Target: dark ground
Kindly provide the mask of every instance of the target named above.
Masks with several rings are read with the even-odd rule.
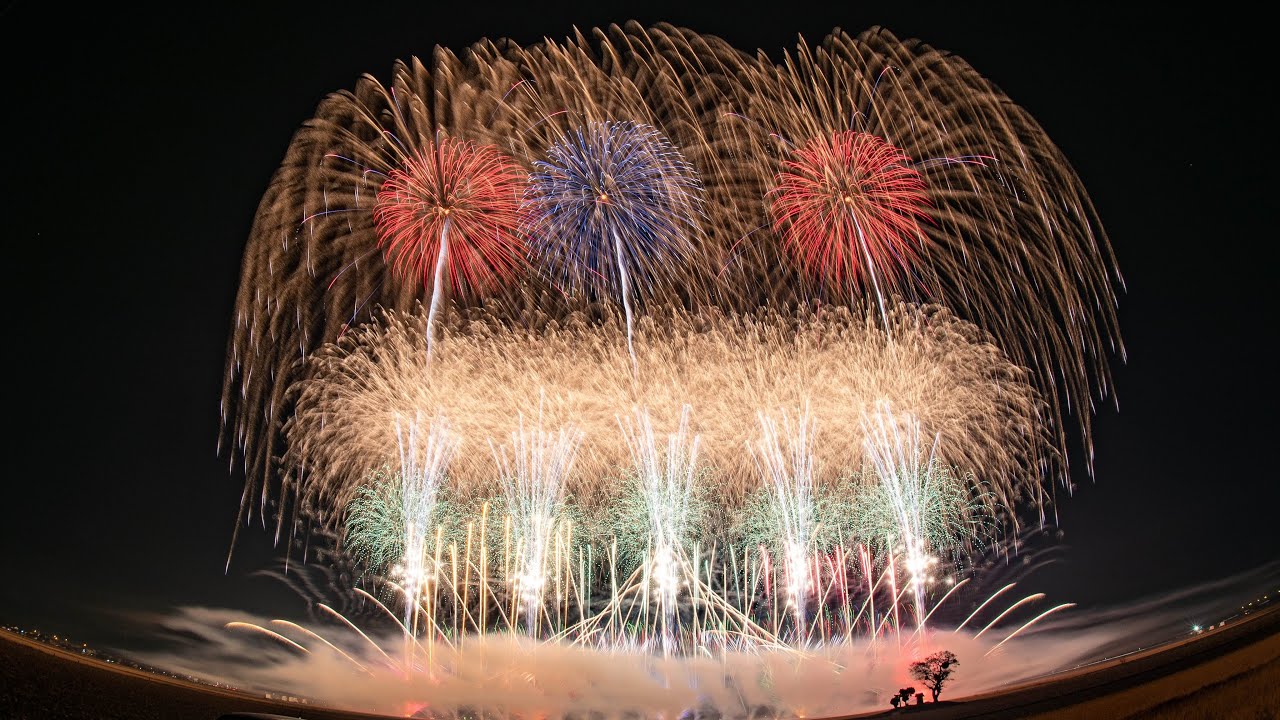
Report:
[[[310,720],[369,720],[383,716],[316,709],[298,704],[268,701],[248,694],[189,683],[77,656],[71,653],[30,642],[11,633],[0,631],[0,719],[7,720],[215,720],[225,713],[236,712],[271,713]]]
[[[1280,719],[1280,705],[1275,704],[1280,686],[1280,608],[1273,608],[1188,639],[1020,686],[950,702],[856,717],[890,717],[907,714],[929,720],[1013,720],[1023,718],[1042,720],[1169,718],[1258,718],[1262,720]],[[1265,687],[1265,694],[1243,694],[1242,685]]]

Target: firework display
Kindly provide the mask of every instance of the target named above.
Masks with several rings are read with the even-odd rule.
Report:
[[[651,288],[650,305],[671,304],[746,312],[813,302],[891,301],[895,291],[911,302],[939,302],[989,334],[1010,360],[1031,370],[1050,407],[1044,418],[1060,457],[1066,457],[1066,415],[1072,412],[1088,451],[1092,407],[1109,393],[1108,355],[1123,352],[1115,317],[1118,271],[1086,192],[1069,164],[1030,115],[957,57],[877,28],[855,36],[837,32],[815,47],[801,45],[780,67],[687,29],[628,25],[523,48],[480,42],[461,56],[441,51],[428,64],[397,63],[388,86],[367,75],[352,90],[329,96],[295,137],[259,208],[244,257],[223,395],[224,438],[249,475],[243,513],[268,512],[284,424],[292,413],[289,390],[303,359],[382,308],[408,310],[423,296],[420,283],[399,282],[379,255],[380,236],[374,214],[381,183],[446,136],[496,147],[531,174],[542,163],[556,164],[550,150],[590,127],[650,127],[688,164],[678,186],[688,197],[695,178],[704,199],[688,238],[671,240],[687,250],[684,264],[651,269],[668,286]],[[536,257],[520,278],[495,289],[486,305],[516,322],[531,312],[565,318],[590,300],[563,291],[564,274],[546,272],[547,258]],[[606,280],[614,270],[603,253],[598,268],[560,266],[606,291],[605,302],[621,302],[621,287]],[[814,242],[823,218],[840,217],[811,204],[857,199],[826,241]],[[891,164],[867,185],[854,149],[876,151]],[[872,226],[847,231],[854,218],[873,220]],[[808,197],[790,189],[808,177]],[[564,238],[533,238],[546,243],[573,242]],[[680,228],[674,216],[663,227]]]
[[[1109,355],[1123,353],[1115,317],[1119,271],[1080,179],[1033,119],[959,58],[878,30],[801,46],[780,65],[679,27],[626,25],[524,48],[490,43],[397,65],[388,86],[369,76],[325,101],[295,137],[260,206],[246,250],[223,396],[224,438],[247,472],[240,522],[274,516],[278,539],[321,527],[356,564],[358,592],[404,632],[403,658],[377,650],[396,671],[434,670],[485,634],[503,631],[542,643],[639,650],[664,657],[771,651],[797,653],[859,638],[925,642],[929,617],[972,574],[974,558],[1048,516],[1057,486],[1069,482],[1067,425],[1074,422],[1089,456],[1093,403],[1110,395]]]

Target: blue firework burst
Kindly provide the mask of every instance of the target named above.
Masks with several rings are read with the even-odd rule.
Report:
[[[594,122],[564,135],[548,149],[546,160],[535,162],[526,193],[534,250],[550,278],[570,292],[584,291],[593,298],[606,297],[621,299],[629,314],[632,297],[642,300],[660,287],[668,286],[690,258],[702,208],[702,187],[693,168],[664,135],[650,125],[629,122]]]

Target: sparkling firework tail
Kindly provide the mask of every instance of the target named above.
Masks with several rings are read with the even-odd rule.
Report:
[[[638,409],[632,418],[618,418],[631,453],[633,467],[643,499],[643,522],[648,527],[647,559],[644,565],[646,581],[642,589],[646,594],[652,589],[656,597],[660,622],[660,634],[664,655],[672,651],[674,644],[676,601],[681,588],[689,583],[685,571],[692,534],[698,521],[694,514],[694,481],[698,458],[699,438],[689,432],[690,407],[686,405],[682,410],[677,429],[667,437],[665,448],[658,443],[649,413]]]
[[[1030,603],[1037,602],[1045,597],[1045,593],[1034,593],[1023,598],[1011,605],[1005,610],[998,615],[979,631],[974,637],[979,638],[1020,606]]]
[[[995,592],[976,608],[956,627],[957,631],[961,630],[984,608],[997,597],[1015,586],[1017,583],[1008,583]]]
[[[444,268],[448,255],[448,237],[449,223],[446,219],[440,230],[439,252],[436,262],[432,286],[432,293],[426,327],[427,349],[428,358],[430,357],[434,348],[434,330],[443,295],[443,280]]]
[[[549,567],[551,545],[557,526],[563,527],[565,519],[563,512],[565,484],[572,469],[581,433],[572,428],[561,428],[554,434],[543,429],[541,421],[533,428],[526,428],[521,415],[518,429],[512,433],[510,445],[493,449],[506,506],[512,520],[517,555],[514,592],[524,605],[527,632],[536,636],[538,616],[544,606],[548,575],[555,572],[555,567]]]
[[[309,650],[301,645],[280,634],[256,624],[244,622],[235,621],[224,624],[225,629],[230,630],[242,630],[260,634],[273,640],[290,649],[302,654],[310,654]]]
[[[829,137],[815,138],[791,152],[769,193],[773,228],[792,257],[809,274],[822,283],[832,283],[853,293],[868,280],[887,326],[886,296],[911,295],[912,267],[922,253],[924,236],[919,223],[927,218],[928,199],[923,181],[906,155],[877,136],[848,130]]]
[[[760,476],[768,489],[777,528],[782,534],[781,545],[787,604],[794,614],[794,625],[797,641],[803,644],[806,638],[806,609],[816,585],[810,567],[811,553],[815,546],[816,515],[814,504],[815,472],[812,439],[815,429],[807,410],[802,412],[794,426],[784,411],[781,427],[771,418],[763,413],[759,414],[761,437],[749,450],[756,459]]]
[[[940,438],[936,436],[922,441],[919,421],[910,415],[895,416],[887,405],[864,416],[863,424],[866,452],[874,467],[896,523],[896,537],[888,538],[887,545],[901,543],[915,608],[917,622],[923,624],[924,596],[927,569],[936,559],[929,554],[925,515],[937,508],[929,496],[933,489],[933,469],[935,465],[935,454]]]
[[[273,619],[271,623],[294,631],[324,645],[327,649],[341,657],[362,673],[371,677],[376,676],[367,667],[356,660],[347,653],[320,635],[308,629],[290,621],[279,619]]]
[[[346,546],[374,572],[387,572],[397,580],[405,596],[404,624],[409,632],[416,627],[420,597],[435,580],[440,563],[431,559],[433,541],[439,536],[438,497],[449,464],[457,448],[457,441],[443,418],[434,418],[423,433],[423,418],[419,415],[403,424],[398,416],[395,422],[399,467],[394,475],[374,474],[369,484],[361,487],[355,500],[347,510]]]
[[[1074,607],[1076,603],[1063,603],[1041,613],[1015,630],[994,646],[985,653],[984,657],[989,656],[1022,632],[1044,618],[1056,612]]]
[[[622,302],[624,308],[627,336],[628,352],[631,358],[633,373],[638,373],[638,369],[634,347],[634,323],[631,299],[630,278],[625,264],[622,259],[623,255],[623,248],[620,236],[615,230],[612,234],[614,242],[615,256],[620,282]]]

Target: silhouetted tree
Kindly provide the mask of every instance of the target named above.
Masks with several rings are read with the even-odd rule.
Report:
[[[937,702],[944,685],[950,678],[958,664],[955,654],[947,650],[942,650],[910,665],[909,670],[911,676],[920,681],[930,690],[934,702]]]

